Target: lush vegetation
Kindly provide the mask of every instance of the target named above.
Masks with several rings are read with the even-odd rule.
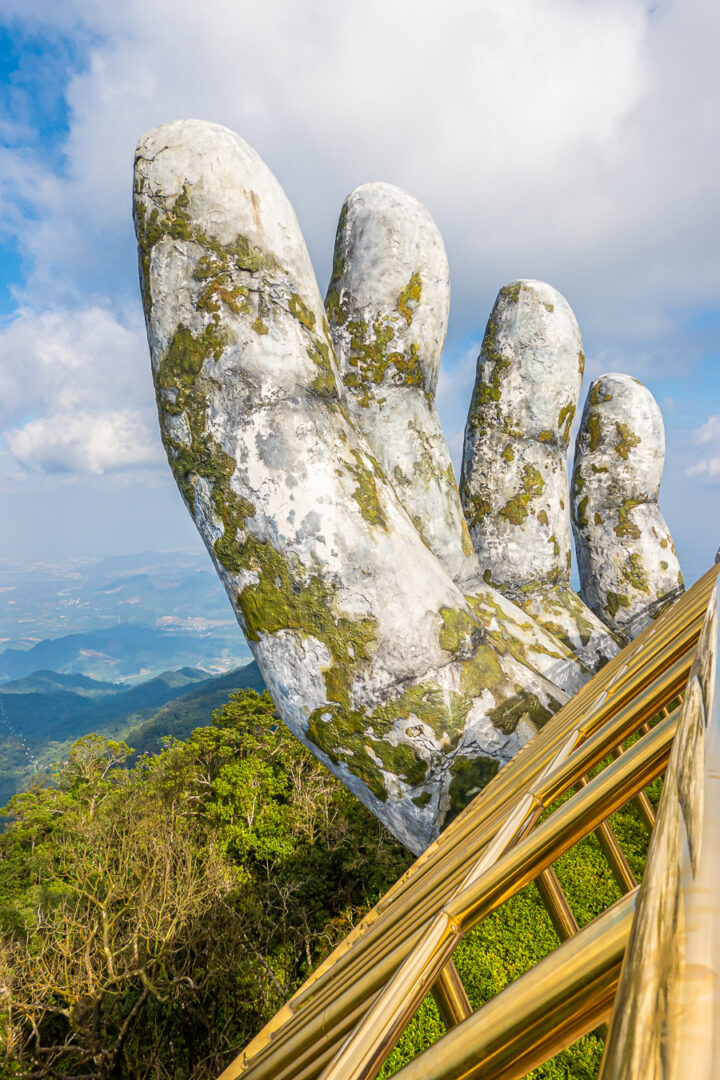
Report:
[[[268,696],[246,691],[236,694],[208,726],[127,768],[128,746],[91,734],[76,742],[54,781],[10,800],[13,822],[0,838],[0,1044],[4,1049],[3,1077],[215,1077],[237,1049],[271,1016],[309,971],[410,862],[407,855],[355,801],[278,723]]]
[[[0,1070],[2,1077],[153,1080],[214,1077],[304,979],[309,972],[410,863],[410,857],[355,800],[279,725],[268,696],[243,690],[214,715],[213,725],[195,730],[184,741],[168,740],[162,752],[133,759],[126,743],[92,734],[76,742],[52,780],[10,800],[11,823],[0,837]],[[485,921],[457,950],[455,958],[474,1006],[486,1000],[558,943],[534,888],[529,888]],[[581,925],[620,895],[592,837],[555,867]],[[547,1080],[588,1080],[595,1075],[602,1042],[592,1034],[532,1075]],[[434,1004],[427,999],[382,1074],[386,1076],[443,1032]],[[616,829],[639,872],[648,838],[630,808],[616,818]]]

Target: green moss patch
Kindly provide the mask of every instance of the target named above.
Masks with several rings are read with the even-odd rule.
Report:
[[[523,470],[522,483],[522,491],[511,498],[498,513],[513,525],[520,525],[528,517],[528,507],[532,500],[542,495],[545,484],[540,471],[529,465],[525,465]]]
[[[618,455],[625,460],[627,460],[630,450],[640,444],[641,438],[634,433],[632,431],[627,424],[616,421],[615,426],[617,438],[613,448]]]
[[[630,608],[630,600],[628,595],[616,593],[612,591],[608,591],[606,595],[605,609],[611,617],[615,616],[621,607],[626,608]]]
[[[415,308],[410,307],[411,301],[416,307],[421,300],[422,290],[422,281],[419,273],[415,271],[412,275],[408,283],[398,297],[396,306],[397,310],[405,320],[409,327],[412,322]]]

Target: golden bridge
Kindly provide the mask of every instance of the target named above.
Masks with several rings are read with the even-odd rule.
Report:
[[[377,1075],[429,990],[434,996],[447,1033],[394,1074],[397,1080],[506,1080],[519,1079],[583,1035],[604,1025],[605,1046],[600,1080],[714,1080],[720,1077],[720,695],[714,695],[718,624],[715,567],[573,697],[458,816],[223,1073],[220,1080],[370,1080]],[[460,939],[533,880],[561,941],[556,949],[474,1012],[452,958]],[[580,930],[552,864],[593,831],[624,896]],[[608,819],[631,799],[652,833],[643,881],[638,884]],[[663,793],[656,813],[644,789],[662,775]]]

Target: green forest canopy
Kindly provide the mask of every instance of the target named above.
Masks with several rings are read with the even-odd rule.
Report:
[[[76,742],[53,778],[10,800],[11,824],[0,837],[0,1048],[3,1078],[73,1077],[77,1080],[212,1080],[412,861],[410,854],[283,728],[268,695],[246,690],[232,695],[207,727],[197,728],[184,742],[168,738],[161,753],[143,755],[129,768],[130,748],[123,742],[88,734]],[[558,944],[534,886],[527,887],[462,942],[454,956],[475,1008]],[[592,836],[555,865],[581,926],[618,898],[619,892]],[[548,1080],[589,1080],[596,1075],[602,1043],[594,1033],[531,1075]],[[443,1032],[432,998],[428,998],[386,1065],[385,1077]],[[630,806],[613,820],[635,873],[641,874],[648,837]]]

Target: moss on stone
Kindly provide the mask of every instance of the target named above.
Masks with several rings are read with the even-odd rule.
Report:
[[[421,276],[417,271],[411,275],[410,280],[398,297],[396,305],[396,309],[405,320],[409,327],[412,322],[414,314],[414,309],[410,307],[410,301],[416,305],[420,303],[422,292],[422,283]]]
[[[545,483],[540,471],[531,466],[526,464],[523,469],[522,486],[523,490],[511,498],[498,513],[512,524],[518,526],[528,517],[528,507],[531,501],[541,495],[544,489]]]
[[[334,765],[345,763],[353,774],[361,779],[372,793],[381,801],[387,801],[388,795],[384,782],[382,765],[377,761],[372,738],[366,732],[366,721],[362,714],[353,710],[339,710],[334,707],[324,707],[316,709],[310,716],[306,737],[323,751]]]
[[[581,348],[578,355],[578,369],[580,374],[582,375],[584,374],[586,358],[584,353]]]
[[[612,400],[612,395],[606,392],[601,394],[601,384],[599,380],[596,380],[591,387],[588,396],[588,403],[593,406]]]
[[[618,522],[614,528],[615,534],[620,538],[629,538],[638,539],[641,534],[639,527],[631,520],[630,515],[632,509],[641,504],[643,500],[639,499],[625,499],[618,509]]]
[[[586,527],[589,523],[587,516],[587,512],[588,496],[585,496],[577,503],[574,509],[574,517],[575,523],[578,527],[582,528]]]
[[[593,451],[597,450],[601,440],[600,423],[600,414],[592,409],[588,414],[586,425],[588,437],[589,449]]]
[[[628,595],[607,591],[606,598],[605,609],[611,617],[615,617],[620,607],[626,608],[630,608],[630,601]]]
[[[573,474],[573,493],[576,497],[581,494],[586,482],[579,464],[575,466]]]
[[[499,706],[489,711],[488,715],[493,722],[494,726],[507,735],[512,734],[522,719],[530,720],[539,729],[554,714],[542,704],[534,693],[518,692],[515,696],[508,699]]]
[[[491,758],[483,756],[478,756],[471,758],[463,756],[456,756],[451,766],[451,779],[449,790],[450,805],[442,824],[444,828],[465,808],[475,795],[487,785],[499,771],[499,763]]]
[[[587,609],[577,594],[564,582],[563,582],[544,592],[544,605],[547,611],[554,609],[559,613],[565,611],[571,623],[577,631],[582,645],[586,646],[590,641],[595,631],[595,627],[588,617]],[[559,630],[552,630],[565,645],[574,652],[575,646],[563,625],[558,623]],[[543,617],[543,624],[549,629],[551,624]]]
[[[558,425],[561,430],[561,437],[563,446],[568,446],[571,431],[574,420],[576,409],[574,402],[568,402],[560,411],[558,417]]]
[[[616,421],[615,426],[618,439],[613,448],[620,457],[627,460],[630,450],[638,445],[642,441],[640,437],[633,433],[627,424]]]
[[[376,480],[378,474],[374,466],[368,468],[362,455],[354,449],[352,453],[355,460],[355,465],[350,467],[350,471],[357,481],[357,486],[352,493],[353,498],[359,506],[361,514],[366,521],[387,531],[387,522],[378,493]]]
[[[202,371],[205,360],[210,357],[218,360],[226,343],[213,324],[208,324],[200,335],[194,335],[187,326],[179,326],[173,337],[168,350],[158,366],[156,377],[158,387],[166,391],[190,389]]]
[[[481,523],[487,514],[491,512],[492,507],[488,499],[479,494],[470,494],[464,485],[462,496],[463,498],[463,509],[468,528],[472,529]]]
[[[513,285],[504,286],[500,291],[500,295],[512,303],[517,303],[522,289],[522,283],[518,282]]]
[[[597,526],[604,524],[604,519],[599,512],[595,512],[594,517],[594,524]]]
[[[336,407],[341,407],[343,414],[347,417],[345,406],[340,402],[338,395],[338,389],[329,350],[325,343],[314,337],[312,343],[308,345],[306,350],[309,357],[317,366],[317,373],[311,381],[310,390],[314,393],[326,399],[331,400]]]
[[[500,400],[502,378],[512,362],[500,352],[497,345],[498,325],[492,317],[488,321],[483,340],[468,418],[469,429],[473,432],[485,427],[481,418],[485,407]]]
[[[390,320],[379,315],[370,328],[365,319],[350,321],[346,326],[351,339],[347,364],[353,369],[343,374],[345,385],[353,389],[353,397],[360,406],[369,407],[373,394],[373,386],[379,386],[388,375],[394,385],[415,386],[425,390],[425,376],[420,360],[417,343],[411,343],[406,352],[387,350],[395,335],[395,328]]]
[[[234,283],[231,278],[229,261],[212,252],[201,257],[193,273],[194,280],[206,283],[196,302],[197,309],[214,315],[220,311],[223,304],[237,315],[251,312],[252,308],[248,298],[249,294],[247,287]]]
[[[153,247],[162,240],[169,239],[196,244],[204,249],[193,271],[193,278],[203,286],[195,302],[198,311],[208,314],[212,321],[203,331],[192,334],[185,327],[186,341],[178,341],[178,348],[190,349],[218,358],[228,341],[226,332],[220,331],[220,310],[223,305],[236,315],[250,315],[253,309],[248,286],[237,281],[238,273],[283,278],[287,275],[274,255],[257,247],[246,236],[238,235],[229,244],[222,244],[202,229],[189,215],[190,187],[186,182],[172,207],[162,212],[155,206],[148,215],[141,191],[135,203],[136,229],[139,242],[143,299],[146,315],[150,313],[149,272]],[[290,312],[310,332],[312,340],[307,352],[320,369],[316,382],[326,394],[338,396],[330,358],[331,342],[327,328],[327,343],[314,333],[315,315],[297,294],[293,292],[288,303]],[[251,326],[259,335],[267,332],[267,318],[272,309],[266,302]],[[196,344],[189,343],[188,334]],[[268,290],[263,290],[263,296],[268,296]]]
[[[214,274],[221,268],[226,273],[232,269],[255,273],[261,270],[276,270],[280,267],[274,256],[258,248],[246,236],[238,235],[229,244],[223,244],[202,230],[189,216],[190,185],[185,182],[172,207],[161,212],[155,205],[148,215],[144,199],[144,192],[139,190],[135,205],[136,230],[141,256],[142,281],[147,289],[152,248],[164,238],[197,243],[206,249],[206,256],[213,252],[219,262]],[[149,306],[150,297],[146,294],[145,298]]]
[[[512,446],[509,442],[504,448],[501,454],[502,459],[509,463],[513,461],[515,456],[514,451]]]
[[[288,305],[291,314],[301,322],[303,326],[312,331],[315,329],[316,318],[312,310],[308,307],[297,293],[292,293],[289,298]]]
[[[549,521],[548,516],[545,510],[543,508],[538,512],[537,519],[539,523],[545,526],[549,526]]]
[[[442,624],[439,637],[439,643],[441,648],[455,656],[462,650],[467,651],[476,643],[479,629],[476,619],[467,612],[460,609],[446,607],[441,609]]]
[[[340,295],[341,280],[343,276],[345,267],[344,248],[344,232],[348,211],[347,205],[343,205],[338,222],[334,249],[332,273],[325,301],[326,314],[331,324],[335,326],[342,326],[347,322],[348,314],[341,302]]]
[[[460,526],[461,530],[461,543],[463,555],[471,559],[474,556],[475,552],[474,546],[468,528],[466,521],[463,519]]]
[[[297,561],[282,555],[267,541],[260,541],[247,531],[246,521],[256,513],[253,505],[232,489],[231,481],[235,468],[235,460],[213,441],[206,430],[206,405],[197,356],[198,341],[180,328],[169,350],[174,358],[164,367],[164,384],[174,379],[177,398],[174,410],[184,410],[191,436],[190,446],[171,439],[167,421],[162,422],[168,455],[179,486],[191,510],[195,511],[195,486],[198,479],[209,482],[213,512],[223,531],[213,544],[215,557],[228,573],[237,577],[247,572],[258,579],[238,591],[237,601],[248,640],[258,640],[263,633],[272,634],[284,630],[294,631],[301,638],[313,637],[327,647],[332,659],[324,676],[329,698],[349,705],[349,689],[355,665],[370,657],[368,649],[375,636],[375,619],[350,619],[338,613],[335,592],[319,573],[311,572]],[[199,344],[211,350],[215,343],[201,339]],[[364,510],[374,513],[370,494]]]
[[[646,573],[643,566],[641,557],[637,552],[629,555],[621,575],[637,590],[645,593],[649,593],[649,586]]]
[[[421,809],[428,805],[432,797],[430,792],[426,791],[417,796],[413,797],[412,802]]]
[[[274,634],[284,630],[295,631],[300,639],[311,637],[323,643],[329,651],[331,660],[325,675],[329,699],[347,706],[350,702],[350,687],[356,666],[362,661],[370,659],[370,648],[375,639],[377,621],[373,618],[349,618],[337,612],[337,599],[334,589],[317,573],[310,573],[295,559],[281,555],[268,541],[260,541],[248,534],[243,538],[229,536],[230,550],[218,550],[219,541],[215,544],[216,552],[231,573],[238,574],[243,570],[256,573],[258,580],[240,589],[237,598],[248,640],[259,640],[261,634]],[[232,533],[231,526],[224,534]]]
[[[537,438],[540,443],[548,443],[552,441],[553,437],[553,432],[550,430],[544,430],[539,433]]]

